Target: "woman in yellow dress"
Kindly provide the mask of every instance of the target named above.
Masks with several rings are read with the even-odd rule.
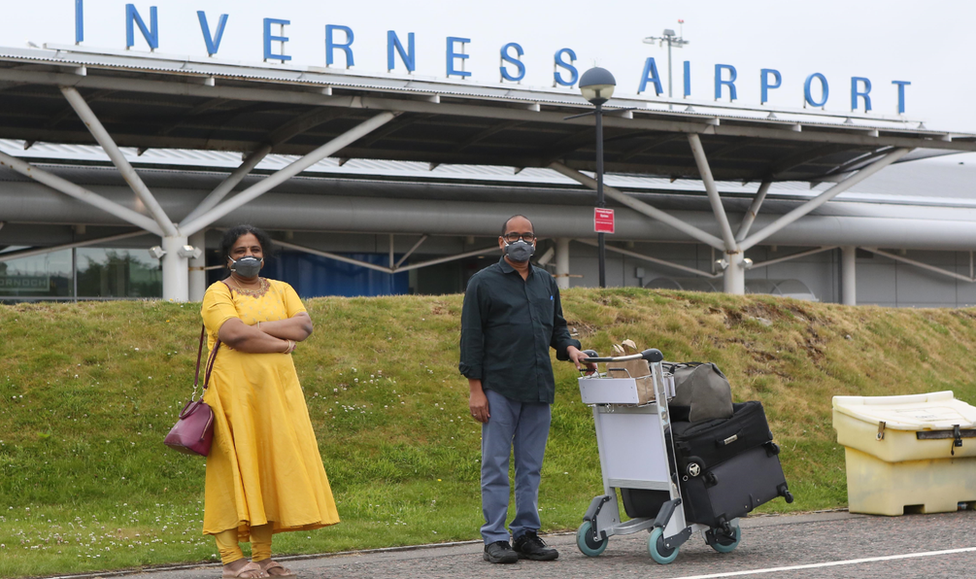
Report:
[[[203,533],[214,535],[224,567],[222,577],[294,577],[292,572],[270,559],[273,532],[306,531],[340,522],[291,355],[296,346],[312,333],[312,322],[293,288],[286,283],[258,277],[264,256],[272,251],[272,241],[265,232],[246,224],[228,230],[221,245],[231,276],[208,287],[201,311],[211,352],[217,339],[221,340],[204,400],[214,410],[215,422],[213,443],[207,461]],[[252,560],[247,562],[238,541],[252,542]]]

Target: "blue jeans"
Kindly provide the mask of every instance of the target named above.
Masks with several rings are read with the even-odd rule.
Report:
[[[551,419],[550,405],[546,403],[530,403],[511,400],[491,390],[487,390],[490,418],[482,427],[482,468],[481,472],[482,504],[485,523],[480,529],[486,545],[498,541],[509,541],[509,534],[504,527],[509,503],[509,458],[514,447],[516,515],[509,525],[512,538],[517,539],[527,531],[538,531],[541,525],[538,509],[538,493],[545,450]]]

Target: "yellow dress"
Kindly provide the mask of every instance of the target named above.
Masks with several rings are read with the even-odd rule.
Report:
[[[221,343],[204,400],[214,410],[215,422],[213,444],[207,459],[203,534],[215,534],[237,527],[240,541],[249,541],[250,527],[274,522],[273,532],[309,530],[338,523],[339,518],[312,427],[303,392],[290,354],[238,352]],[[201,313],[208,333],[208,344],[211,352],[221,325],[231,318],[239,318],[247,325],[290,318],[305,309],[293,288],[288,283],[262,279],[264,286],[261,291],[232,291],[221,281],[207,288]]]

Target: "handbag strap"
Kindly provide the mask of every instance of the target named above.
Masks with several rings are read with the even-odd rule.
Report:
[[[211,375],[217,352],[222,342],[218,337],[214,346],[210,353],[205,373],[204,382],[202,387],[201,400],[209,384],[209,380]],[[202,346],[206,328],[204,324],[201,331],[200,346],[198,352],[198,356],[196,372],[194,383],[194,393],[193,397],[195,397],[198,379],[200,363],[202,352]],[[225,280],[221,280],[227,287],[233,299],[234,290]]]
[[[214,347],[210,353],[205,371],[205,375],[200,400],[201,400],[208,386],[217,351],[222,343],[218,337],[215,343]],[[199,381],[199,375],[203,344],[206,333],[206,328],[204,324],[201,330],[201,334],[198,352],[198,356],[194,380],[193,393],[190,400],[196,399],[196,393]]]
[[[194,395],[198,384],[200,365],[202,354],[202,349],[205,336],[205,325],[202,325],[200,338],[199,343],[198,352],[198,356],[196,366],[194,381]]]
[[[204,393],[208,387],[209,381],[211,375],[217,352],[222,342],[218,338],[216,341],[212,351],[211,351],[206,370],[205,375],[204,381],[202,389],[203,389]]]

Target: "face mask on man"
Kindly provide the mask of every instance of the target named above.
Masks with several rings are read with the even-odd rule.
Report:
[[[505,249],[505,253],[511,261],[520,262],[526,262],[534,254],[535,248],[532,244],[520,239],[518,241],[510,243],[506,242]]]
[[[240,276],[246,278],[251,278],[258,275],[263,264],[263,260],[252,256],[247,256],[235,261],[232,257],[230,269],[235,272]]]

